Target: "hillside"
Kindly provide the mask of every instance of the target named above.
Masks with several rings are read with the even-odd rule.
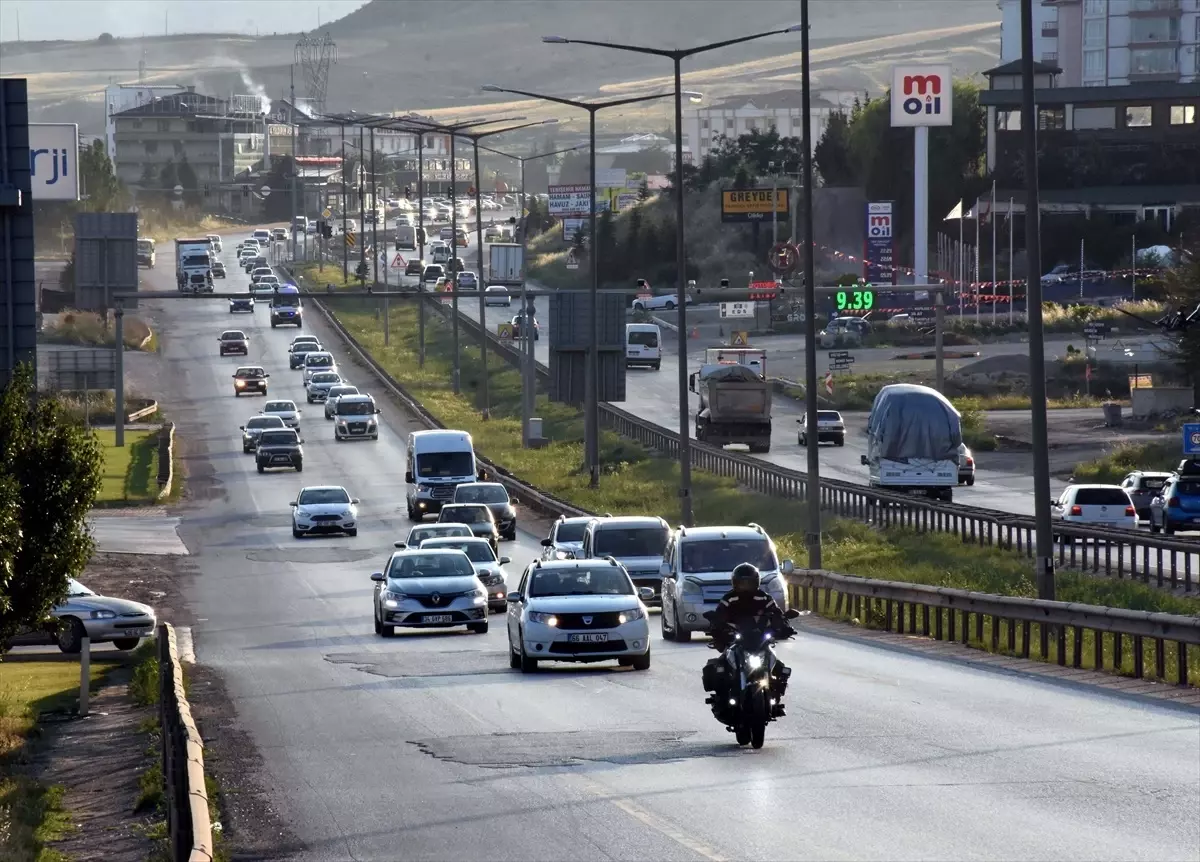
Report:
[[[483,102],[478,87],[486,83],[585,96],[603,90],[634,92],[667,84],[671,65],[662,59],[583,46],[541,44],[540,35],[552,34],[671,47],[704,43],[757,29],[771,29],[797,23],[798,4],[773,0],[602,0],[441,0],[375,0],[326,28],[338,44],[338,61],[330,74],[328,109],[377,111],[440,108],[458,115]],[[196,36],[117,39],[109,44],[70,42],[7,44],[0,58],[0,75],[29,77],[37,121],[79,122],[84,133],[98,133],[104,116],[100,95],[106,83],[136,81],[143,60],[146,82],[190,84],[211,95],[262,92],[275,99],[286,94],[296,34]],[[964,75],[992,66],[998,51],[998,14],[994,0],[812,0],[814,82],[821,91],[881,90],[892,63],[911,60],[949,60]],[[688,82],[713,98],[799,86],[799,35],[734,46],[687,61]],[[303,72],[297,67],[297,95],[304,95]]]

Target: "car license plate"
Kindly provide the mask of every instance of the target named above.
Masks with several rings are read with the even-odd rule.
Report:
[[[290,457],[286,456],[274,456],[271,463],[281,463],[285,464],[290,463]]]
[[[452,620],[452,615],[426,615],[423,619],[424,622],[433,624],[444,623],[450,623]]]
[[[568,641],[574,643],[600,643],[607,642],[608,638],[608,633],[584,633],[580,634],[568,634]]]

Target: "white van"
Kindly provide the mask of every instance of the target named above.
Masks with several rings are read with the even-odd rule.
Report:
[[[406,458],[407,508],[409,520],[420,522],[428,514],[438,514],[445,503],[452,502],[458,484],[470,483],[479,480],[471,435],[467,431],[436,429],[413,432],[408,435]]]
[[[662,341],[661,330],[658,324],[650,323],[626,323],[625,367],[641,365],[650,367],[657,371],[661,366],[661,345]]]

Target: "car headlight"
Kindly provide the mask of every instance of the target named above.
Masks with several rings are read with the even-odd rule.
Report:
[[[777,574],[764,575],[759,585],[765,590],[780,591],[783,589],[782,582]]]
[[[236,382],[235,380],[235,387],[238,388],[243,388],[245,385],[245,381],[241,380],[237,380]]]
[[[644,613],[639,607],[621,612],[618,617],[618,622],[622,624],[644,618]]]
[[[91,619],[113,619],[118,615],[114,612],[109,610],[93,610],[90,614]]]
[[[682,583],[681,588],[682,595],[685,597],[694,596],[702,596],[702,587],[699,582],[692,578],[685,578]]]
[[[764,665],[764,657],[760,654],[751,653],[746,655],[746,663],[748,668],[752,670],[758,670]]]
[[[556,627],[558,622],[556,616],[550,613],[538,612],[530,612],[528,617],[530,622],[539,623],[552,627]]]
[[[384,605],[390,608],[395,608],[399,606],[399,604],[407,598],[406,594],[401,593],[388,590],[384,592]]]

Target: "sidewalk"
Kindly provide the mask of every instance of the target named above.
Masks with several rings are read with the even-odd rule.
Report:
[[[89,519],[98,552],[125,554],[140,554],[162,556],[188,556],[189,551],[178,535],[179,517],[169,515],[165,507],[140,507],[138,508],[94,510]]]

